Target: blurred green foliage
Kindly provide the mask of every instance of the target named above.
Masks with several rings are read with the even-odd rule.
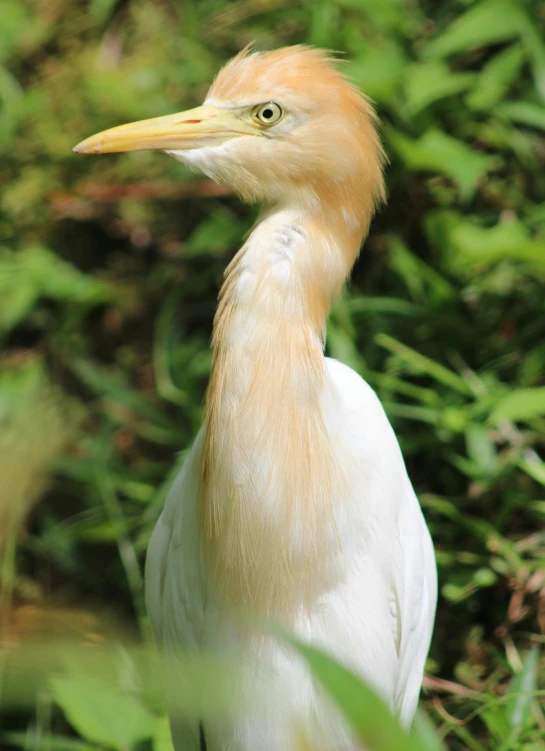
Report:
[[[210,362],[208,340],[222,271],[256,214],[224,190],[192,176],[173,160],[147,152],[92,159],[73,156],[71,148],[85,136],[118,123],[172,112],[200,103],[217,69],[250,40],[263,48],[303,42],[345,52],[344,70],[377,103],[389,158],[389,204],[376,219],[350,286],[333,310],[328,331],[328,352],[358,370],[377,390],[394,425],[436,543],[441,596],[423,703],[449,750],[539,751],[544,735],[542,634],[545,630],[545,296],[545,3],[538,0],[304,0],[296,4],[285,0],[0,0],[0,449],[9,480],[2,479],[2,515],[10,497],[17,508],[9,544],[0,545],[4,649],[21,655],[31,637],[99,638],[103,622],[124,623],[123,641],[148,638],[142,595],[142,564],[147,541],[171,478],[197,430]],[[3,701],[2,744],[29,749],[135,748],[153,742],[154,751],[169,748],[160,706],[143,695],[135,659],[120,646],[120,668],[107,693],[84,671],[47,680],[32,699]],[[94,614],[75,614],[66,604]]]

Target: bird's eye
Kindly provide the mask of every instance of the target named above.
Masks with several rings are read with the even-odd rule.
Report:
[[[283,114],[282,108],[277,104],[273,102],[269,102],[258,106],[254,111],[254,117],[260,124],[268,126],[275,124],[280,120]]]

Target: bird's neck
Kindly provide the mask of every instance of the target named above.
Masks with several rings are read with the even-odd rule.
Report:
[[[359,248],[362,234],[347,225],[342,217],[277,208],[266,213],[228,268],[214,325],[212,374],[206,400],[201,512],[203,538],[208,565],[214,568],[223,597],[234,604],[247,606],[279,616],[278,602],[289,607],[289,581],[293,581],[295,594],[304,595],[306,573],[315,568],[308,580],[316,581],[315,570],[320,543],[320,530],[324,528],[340,479],[321,405],[327,382],[323,352],[326,320],[332,301],[340,290]]]

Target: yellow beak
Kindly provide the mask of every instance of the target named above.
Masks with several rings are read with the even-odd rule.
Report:
[[[111,153],[141,150],[163,150],[174,151],[187,150],[220,143],[232,137],[244,135],[257,135],[259,131],[255,129],[234,110],[221,109],[210,105],[204,105],[185,112],[150,119],[119,126],[103,131],[84,140],[73,149],[75,153],[92,154]]]

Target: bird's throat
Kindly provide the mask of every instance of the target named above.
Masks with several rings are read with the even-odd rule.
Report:
[[[294,600],[314,597],[308,586],[319,583],[315,568],[319,565],[331,511],[341,480],[322,408],[328,382],[323,353],[323,341],[327,312],[347,273],[346,263],[333,240],[309,219],[289,212],[273,212],[263,219],[228,268],[214,325],[212,374],[206,400],[204,450],[201,489],[201,525],[207,565],[212,567],[221,597],[227,604],[247,607],[278,617],[302,604]]]

